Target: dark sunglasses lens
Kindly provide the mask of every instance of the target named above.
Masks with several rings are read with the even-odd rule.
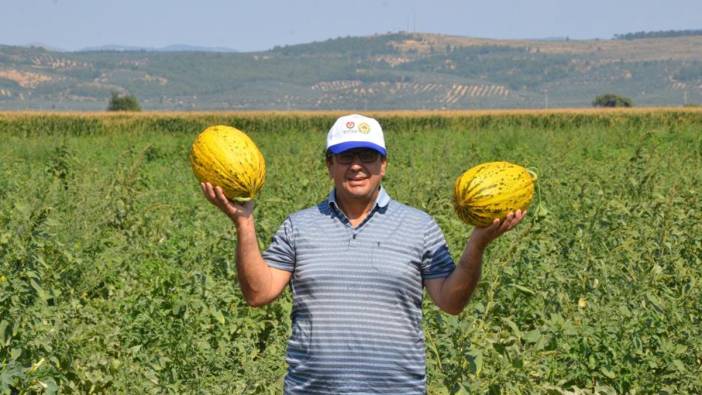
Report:
[[[354,157],[354,154],[352,153],[343,153],[336,156],[337,160],[337,161],[342,164],[348,164],[352,162]]]
[[[377,152],[373,151],[363,151],[359,152],[359,159],[363,162],[369,163],[374,162],[377,160],[379,154]]]
[[[343,164],[349,164],[353,162],[354,157],[358,157],[359,160],[364,163],[371,163],[376,161],[379,157],[379,153],[375,151],[371,150],[362,150],[364,151],[351,152],[347,152],[340,154],[336,155],[338,163]]]

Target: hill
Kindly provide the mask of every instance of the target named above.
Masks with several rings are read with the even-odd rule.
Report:
[[[0,46],[0,109],[52,109],[103,110],[112,91],[132,93],[139,98],[143,108],[156,110],[357,109],[431,109],[589,107],[595,95],[610,92],[631,97],[636,105],[680,105],[686,102],[702,102],[702,36],[656,37],[627,40],[499,40],[415,33],[395,33],[363,37],[346,37],[299,45],[276,47],[268,51],[237,53],[182,51],[105,51],[59,52],[33,47]]]

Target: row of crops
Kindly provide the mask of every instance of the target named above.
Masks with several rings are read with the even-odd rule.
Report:
[[[263,247],[287,214],[323,200],[331,187],[323,165],[322,149],[335,113],[84,114],[0,113],[0,394],[31,393],[279,393],[286,368],[284,359],[291,305],[289,292],[272,305],[256,309],[247,307],[236,284],[234,226],[203,199],[186,158],[195,135],[210,124],[228,124],[249,132],[267,159],[268,177],[255,209],[258,234]],[[462,171],[481,162],[504,160],[520,164],[539,173],[538,193],[525,221],[487,250],[480,286],[465,311],[456,317],[439,312],[428,300],[424,308],[428,383],[430,394],[483,393],[701,393],[702,385],[702,110],[596,111],[447,113],[375,113],[385,128],[390,161],[384,185],[392,197],[434,215],[457,259],[471,230],[454,215],[451,200],[453,181]]]

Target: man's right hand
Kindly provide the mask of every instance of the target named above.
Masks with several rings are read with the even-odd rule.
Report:
[[[250,220],[252,217],[253,209],[254,205],[253,200],[248,201],[243,204],[234,203],[225,196],[222,188],[218,186],[214,186],[208,182],[200,184],[203,193],[207,199],[229,217],[238,226],[240,220]]]

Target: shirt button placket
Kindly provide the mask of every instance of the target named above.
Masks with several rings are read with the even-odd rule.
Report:
[[[354,247],[355,243],[356,235],[356,231],[351,224],[347,221],[345,225],[348,233],[348,247],[349,249]]]
[[[355,229],[351,229],[351,237],[349,241],[350,248],[351,247],[353,247],[357,245],[357,232]]]

